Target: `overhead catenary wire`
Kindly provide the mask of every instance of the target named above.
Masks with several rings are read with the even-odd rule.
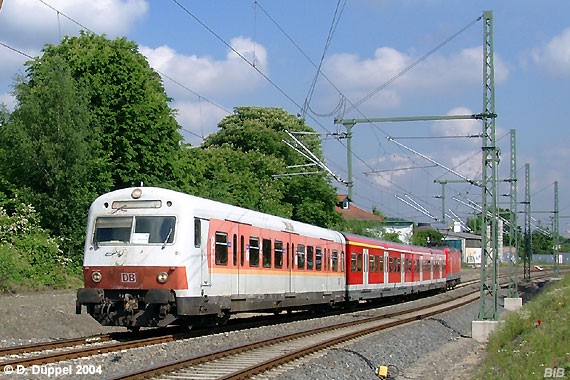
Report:
[[[409,65],[401,71],[378,87],[370,93],[362,98],[349,108],[345,111],[348,113],[368,100],[402,76],[411,70],[416,66],[448,43],[483,18],[483,14],[477,18],[469,23],[464,27],[442,42]]]
[[[318,69],[318,67],[299,46],[283,29],[268,13],[262,6],[258,4],[260,8],[266,15],[276,26],[290,41],[301,53],[313,66]],[[482,15],[455,34],[446,40],[447,42],[440,44],[440,46],[431,50],[436,50],[455,37],[482,18]],[[338,92],[343,98],[344,96],[338,88],[325,74],[321,72],[321,74]],[[356,155],[353,155],[368,167],[370,168],[370,165]],[[351,110],[357,108],[357,106],[351,103],[349,99],[346,99],[348,103],[352,105]],[[411,161],[415,163],[415,161],[405,153],[404,153]],[[375,136],[379,143],[379,146],[382,146],[378,137],[379,136]],[[385,135],[390,136],[384,131],[378,127]],[[358,112],[365,117],[362,112],[358,111]],[[346,146],[341,143],[341,145]],[[391,180],[387,180],[391,182]],[[354,154],[353,152],[350,153]]]
[[[310,105],[312,98],[321,69],[327,52],[343,12],[346,4],[346,0],[338,0],[329,31],[328,35],[322,55],[314,77],[305,100],[303,107],[301,111],[301,115],[304,119]],[[343,3],[341,8],[341,2]]]
[[[294,104],[298,106],[298,104],[289,96],[281,89],[268,78],[267,77],[263,72],[260,72],[261,75],[267,78],[265,79],[267,80],[272,84],[286,97]],[[231,46],[226,42],[218,35],[199,20],[196,17],[196,21],[198,21],[200,23],[207,29],[212,33],[219,39],[223,42],[224,42],[226,46],[228,46],[231,50]],[[372,167],[367,163],[367,162],[357,155],[353,155],[366,166],[370,168]],[[322,128],[326,130],[328,130],[327,129],[323,127],[321,123],[320,123],[315,119],[311,117],[312,120],[315,120],[318,125]],[[387,179],[387,181],[393,184],[395,183],[392,180],[388,179]],[[174,1],[177,5],[181,6],[179,2],[178,1]],[[234,51],[239,57],[239,53],[238,53],[234,50]],[[242,56],[242,59],[246,58]],[[249,63],[247,60],[247,59],[244,60]],[[229,113],[226,109],[225,112],[227,112]],[[343,145],[341,141],[341,145],[345,146]]]
[[[35,58],[26,53],[21,51],[21,50],[15,48],[6,44],[6,43],[0,41],[0,45],[4,46],[4,47],[9,49],[26,57],[30,59],[34,59]]]

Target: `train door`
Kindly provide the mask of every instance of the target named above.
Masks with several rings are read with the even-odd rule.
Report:
[[[388,275],[389,275],[388,270],[389,270],[388,253],[387,251],[384,251],[384,264],[383,266],[384,284],[388,284],[389,280]]]
[[[290,284],[291,282],[291,292],[304,292],[307,288],[307,282],[308,276],[303,275],[307,270],[307,247],[308,243],[305,238],[299,235],[295,235],[294,254],[293,269]]]
[[[403,283],[405,282],[406,267],[405,262],[405,255],[406,254],[402,253],[400,255],[400,275],[401,273],[400,282]]]
[[[293,293],[293,277],[295,262],[295,245],[292,241],[291,234],[287,233],[286,236],[287,236],[286,241],[287,239],[286,246],[287,261],[288,277],[288,289],[289,293]]]
[[[208,247],[210,246],[212,250],[215,249],[215,241],[208,242],[209,220],[197,218],[195,218],[194,228],[195,234],[195,246],[200,248],[200,256],[201,278],[201,287],[211,286],[211,266],[208,255]],[[210,257],[214,258],[213,251]],[[214,236],[212,234],[212,240],[214,240]]]
[[[231,231],[232,258],[231,264],[233,268],[232,273],[232,294],[235,295],[244,294],[245,290],[245,286],[243,272],[243,267],[245,263],[245,241],[243,228],[239,223],[235,223]]]
[[[363,248],[363,261],[362,265],[363,287],[365,289],[367,289],[369,284],[369,272],[370,274],[369,267],[369,249],[367,248]]]

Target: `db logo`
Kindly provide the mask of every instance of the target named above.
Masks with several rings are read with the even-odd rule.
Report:
[[[135,283],[136,281],[136,274],[134,273],[121,273],[121,282],[126,283]]]

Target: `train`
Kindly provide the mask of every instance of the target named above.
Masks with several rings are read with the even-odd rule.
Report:
[[[224,324],[233,314],[248,312],[290,312],[296,310],[322,310],[391,297],[453,287],[460,282],[461,253],[451,248],[429,248],[393,243],[316,226],[158,187],[134,187],[113,191],[98,197],[89,208],[83,265],[84,287],[77,290],[76,313],[80,314],[83,308],[103,326],[125,326],[132,331],[143,327],[161,327],[174,324],[191,326],[205,324]]]

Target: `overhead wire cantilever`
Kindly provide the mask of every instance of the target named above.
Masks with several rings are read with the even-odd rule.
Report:
[[[318,166],[322,169],[337,181],[341,183],[346,185],[347,182],[327,167],[319,158],[288,130],[283,131],[294,141],[292,142],[283,139],[282,141],[297,152],[307,159],[314,165]],[[307,172],[303,173],[295,173],[295,175],[308,174],[315,174],[321,172]],[[290,174],[280,174],[271,176],[274,178],[286,176]],[[298,167],[300,165],[295,165],[294,166],[290,166],[287,168]]]

